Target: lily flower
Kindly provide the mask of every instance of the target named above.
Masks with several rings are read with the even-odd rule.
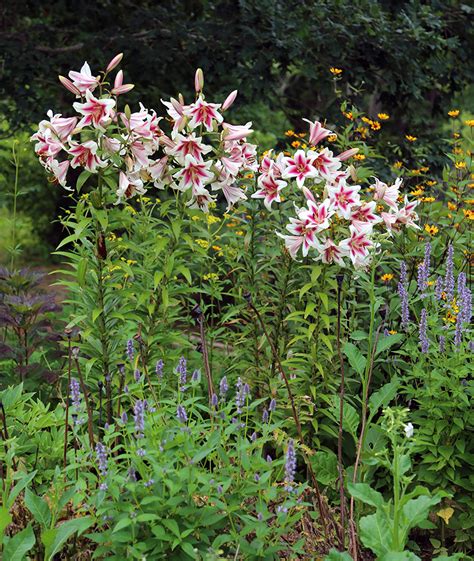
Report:
[[[328,181],[332,181],[338,175],[338,171],[341,166],[341,162],[338,158],[334,157],[332,152],[329,149],[325,148],[319,152],[310,152],[311,163],[317,171],[317,175]]]
[[[57,183],[67,190],[72,191],[74,190],[66,185],[66,178],[70,165],[70,161],[66,160],[59,162],[53,159],[50,163],[49,168],[55,179],[56,183]]]
[[[84,94],[88,91],[92,92],[97,86],[99,84],[100,78],[99,76],[92,76],[91,70],[87,62],[84,62],[80,72],[74,71],[70,71],[68,75],[72,82],[74,86],[81,93],[79,94]]]
[[[313,165],[312,157],[306,155],[306,154],[303,150],[299,150],[294,154],[293,158],[286,158],[286,167],[283,172],[282,178],[296,178],[296,182],[299,188],[303,188],[304,182],[306,178],[314,178],[317,174],[317,170]]]
[[[340,266],[344,266],[345,263],[343,258],[345,254],[343,250],[330,238],[326,238],[326,239],[323,245],[318,241],[316,242],[315,247],[318,253],[316,260],[321,260],[324,264],[328,264],[335,263]]]
[[[127,175],[122,171],[120,171],[119,178],[119,186],[116,192],[118,199],[116,202],[116,205],[120,203],[124,197],[128,199],[132,197],[136,194],[145,194],[146,192],[143,185],[143,181],[139,178],[138,174],[131,174]]]
[[[299,216],[305,218],[310,226],[311,226],[317,233],[330,227],[329,218],[334,214],[334,210],[332,209],[330,201],[327,199],[322,203],[318,205],[315,201],[310,199],[308,202],[308,210],[303,210]]]
[[[74,168],[81,166],[88,170],[88,171],[95,172],[98,167],[103,167],[107,165],[106,162],[102,161],[97,155],[98,146],[96,142],[91,140],[81,144],[76,142],[71,142],[71,147],[67,152],[73,156],[70,166]]]
[[[372,201],[367,203],[363,203],[362,205],[351,208],[350,220],[355,229],[359,231],[363,228],[365,224],[369,224],[374,225],[382,220],[375,212],[376,208],[376,201]]]
[[[360,189],[360,185],[351,186],[342,180],[338,184],[333,186],[329,185],[327,188],[329,198],[334,208],[339,216],[346,219],[350,218],[352,206],[360,204],[360,197],[359,193]]]
[[[367,262],[368,255],[369,257],[368,248],[373,247],[373,242],[368,238],[368,234],[372,231],[372,226],[367,224],[357,230],[353,225],[349,226],[350,233],[350,237],[343,240],[338,244],[343,253],[347,254],[351,260],[354,266],[361,267]]]
[[[226,180],[220,181],[212,183],[211,187],[213,191],[217,191],[221,190],[227,202],[227,207],[226,212],[228,212],[238,201],[247,199],[247,197],[242,189],[236,185],[234,178],[230,177]]]
[[[229,109],[229,108],[234,102],[237,96],[238,92],[238,90],[234,90],[229,94],[225,100],[222,105],[222,111]]]
[[[303,121],[309,123],[310,131],[309,139],[309,143],[314,146],[318,144],[322,140],[331,134],[332,134],[332,131],[323,127],[319,121],[315,121],[313,122],[309,120],[304,118]]]
[[[399,194],[399,190],[402,182],[401,178],[399,178],[395,181],[394,185],[390,186],[380,181],[379,179],[375,178],[375,182],[374,189],[375,190],[374,197],[374,201],[381,201],[385,202],[388,206],[394,209],[397,209],[397,202]]]
[[[173,98],[172,97],[168,103],[168,101],[160,100],[167,109],[167,112],[173,121],[173,127],[172,136],[174,137],[177,133],[183,129],[187,122],[188,118],[184,111],[188,107],[179,101]]]
[[[192,188],[192,197],[190,201],[185,205],[192,209],[199,208],[202,212],[209,213],[209,204],[215,201],[211,195],[204,187],[198,188]]]
[[[173,148],[167,150],[168,154],[175,156],[178,161],[183,164],[187,155],[193,156],[196,160],[201,161],[203,160],[203,156],[211,151],[212,147],[203,143],[202,138],[197,136],[193,133],[188,134],[190,135],[177,134],[174,140],[175,144]]]
[[[253,122],[249,122],[244,125],[232,125],[227,123],[223,123],[223,137],[225,141],[241,140],[244,139],[254,131],[251,128]]]
[[[195,159],[192,155],[189,154],[185,156],[185,163],[183,168],[172,176],[176,179],[180,179],[180,183],[178,187],[179,190],[184,191],[190,188],[202,190],[204,185],[210,182],[214,178],[214,174],[210,170],[213,163],[212,161],[202,162]]]
[[[200,96],[196,101],[196,102],[183,109],[183,113],[189,117],[190,117],[189,126],[192,130],[198,126],[203,125],[209,133],[213,131],[213,120],[220,124],[223,120],[223,117],[218,111],[220,104],[208,103]]]
[[[72,105],[76,111],[84,116],[78,124],[78,128],[82,128],[91,124],[95,127],[101,129],[110,122],[114,114],[113,109],[115,106],[115,100],[111,99],[99,99],[95,97],[90,90],[86,90],[86,103],[81,103],[77,102]]]
[[[271,206],[273,202],[281,202],[280,195],[281,190],[287,185],[287,182],[275,178],[272,173],[264,176],[259,176],[258,185],[259,189],[251,195],[251,198],[259,199],[263,197],[265,207],[270,211],[272,210]]]

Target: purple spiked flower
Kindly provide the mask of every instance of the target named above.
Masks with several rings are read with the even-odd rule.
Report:
[[[134,374],[134,378],[136,382],[139,382],[141,378],[141,374],[139,369],[135,369]]]
[[[136,436],[138,438],[144,438],[145,418],[145,402],[141,400],[137,400],[134,407],[134,416]]]
[[[101,475],[104,477],[108,474],[108,467],[107,450],[104,444],[99,441],[96,445],[96,456],[98,464],[98,468]]]
[[[227,378],[225,375],[221,380],[219,385],[219,389],[220,397],[223,399],[225,399],[227,393],[229,388]]]
[[[274,412],[276,409],[276,401],[273,397],[271,400],[268,408],[270,412]]]
[[[177,410],[177,418],[180,422],[184,424],[186,423],[188,419],[187,414],[185,409],[182,405],[178,405]]]
[[[192,375],[191,380],[194,383],[198,382],[199,380],[200,373],[199,370],[195,369]]]
[[[418,289],[421,293],[421,297],[424,298],[427,285],[429,277],[429,273],[431,252],[431,244],[428,242],[425,246],[424,260],[418,269]]]
[[[294,479],[296,471],[296,456],[294,446],[294,441],[291,439],[289,439],[286,455],[285,470],[285,489],[290,492],[293,491],[293,487]]]
[[[72,403],[72,404],[76,409],[77,410],[80,408],[81,404],[81,398],[80,385],[78,381],[74,378],[71,378],[70,385],[70,395]]]
[[[163,377],[163,369],[164,365],[163,360],[159,359],[156,363],[155,369],[157,377],[161,380]]]
[[[407,268],[405,260],[400,263],[400,282],[404,284],[407,282]]]
[[[135,352],[134,347],[133,340],[131,339],[129,339],[127,343],[126,353],[129,360],[132,361],[134,357]]]
[[[445,351],[446,341],[446,337],[444,336],[440,336],[439,339],[439,351],[440,353],[444,353]]]
[[[212,407],[217,407],[218,403],[218,398],[217,394],[213,393],[211,399],[211,403]]]
[[[421,352],[424,354],[428,353],[429,347],[429,340],[427,334],[427,312],[425,308],[421,312],[419,328],[419,339],[421,347]]]
[[[186,359],[182,356],[179,361],[176,371],[179,376],[179,380],[180,388],[181,391],[185,391],[185,387],[187,379],[187,363]]]
[[[404,283],[400,282],[398,284],[398,293],[400,298],[401,304],[401,327],[406,330],[408,326],[410,320],[409,307],[408,296],[408,292]]]
[[[438,276],[436,281],[435,288],[435,296],[438,301],[440,301],[442,298],[443,286],[443,278],[440,276]]]
[[[262,415],[262,422],[266,424],[269,420],[269,413],[267,409],[265,408]]]
[[[236,395],[235,402],[236,400],[237,413],[240,414],[242,413],[242,407],[244,406],[246,398],[250,395],[250,389],[247,383],[243,384],[241,378],[239,377],[236,384]]]

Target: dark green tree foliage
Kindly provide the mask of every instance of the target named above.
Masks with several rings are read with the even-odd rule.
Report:
[[[343,96],[373,109],[384,108],[394,117],[392,126],[402,131],[408,121],[412,127],[447,109],[448,101],[474,77],[472,6],[455,0],[444,2],[349,0],[300,1],[296,0],[177,0],[157,1],[103,0],[97,3],[86,0],[60,0],[53,2],[16,0],[3,3],[0,13],[0,108],[12,130],[39,120],[51,106],[58,107],[59,88],[55,76],[79,68],[85,59],[96,69],[119,51],[124,51],[126,79],[134,82],[148,106],[158,107],[160,98],[177,92],[190,93],[194,68],[202,67],[216,95],[237,88],[247,103],[258,99],[283,110],[290,116],[334,115],[338,107],[329,66],[343,68],[343,78],[339,83]],[[63,91],[64,111],[70,103],[70,93]]]

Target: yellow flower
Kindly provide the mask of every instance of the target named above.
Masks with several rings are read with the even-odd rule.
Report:
[[[408,141],[413,143],[414,142],[417,140],[417,137],[410,135],[405,135],[405,137]]]
[[[381,276],[381,280],[386,283],[390,282],[394,277],[394,275],[390,273],[388,273]]]
[[[448,204],[447,205],[449,210],[453,211],[457,210],[457,208],[456,204],[452,203],[453,202],[448,202]]]
[[[459,117],[460,111],[456,109],[457,110],[452,110],[448,111],[448,115],[453,118]]]
[[[292,142],[291,145],[294,148],[298,148],[301,144],[301,142],[297,140],[296,140]]]
[[[388,120],[390,118],[388,114],[384,113],[378,113],[377,115],[378,119],[383,120],[381,121]]]
[[[131,212],[129,213],[133,215],[137,214],[137,212],[132,206],[128,205],[125,208],[126,211]]]
[[[304,138],[306,135],[306,133],[304,132],[300,133],[298,133],[298,135],[300,138]]]
[[[335,76],[338,76],[342,74],[342,69],[334,67],[332,67],[328,70]]]
[[[396,161],[395,163],[394,161],[393,167],[397,169],[400,169],[403,165],[404,164],[400,161]]]
[[[193,215],[192,218],[193,221],[199,221],[201,217],[198,215]]]
[[[452,154],[458,155],[462,155],[464,151],[463,150],[462,148],[458,147],[454,147],[452,152],[454,153]]]
[[[212,248],[213,250],[217,251],[221,251],[222,249],[221,247],[217,245],[213,245]]]
[[[371,124],[372,123],[371,119],[368,119],[370,118],[364,116],[364,117],[361,118],[362,121],[368,124]]]
[[[468,220],[474,220],[474,211],[470,209],[463,209],[463,212],[465,216]]]
[[[420,186],[418,186],[418,188],[410,192],[410,195],[417,197],[422,196],[424,193],[424,191],[422,187]]]
[[[469,126],[470,127],[474,127],[474,119],[470,119],[465,121],[465,125]]]
[[[345,112],[343,111],[342,113],[347,119],[352,120],[353,120],[354,116],[353,118],[353,113],[349,111],[350,112]]]
[[[290,137],[295,135],[295,132],[292,130],[290,129],[285,132],[285,136],[286,136]]]
[[[207,223],[210,225],[220,222],[220,218],[217,217],[211,214],[207,215]]]
[[[424,197],[420,200],[425,203],[430,203],[435,201],[436,200],[435,197]]]
[[[244,234],[245,233],[241,230],[239,230],[235,232],[237,234],[235,235],[243,236]]]
[[[254,178],[254,173],[251,172],[244,175],[244,176],[246,179],[250,179]]]
[[[427,233],[432,236],[435,236],[439,231],[438,227],[437,227],[434,225],[430,225],[426,224],[424,228]]]
[[[381,129],[381,124],[377,121],[372,121],[370,126],[372,130],[377,131]]]
[[[328,141],[331,142],[335,142],[337,140],[337,136],[336,134],[332,134],[328,136]]]
[[[201,248],[206,249],[210,246],[209,242],[203,239],[195,239],[196,242]]]
[[[457,161],[459,162],[455,162],[455,168],[458,169],[465,169],[466,167],[466,162],[464,161]]]
[[[203,280],[218,280],[219,278],[218,274],[214,273],[211,273],[203,275]]]
[[[366,156],[362,154],[358,153],[354,155],[353,158],[357,160],[362,161],[366,159]]]
[[[453,133],[453,138],[457,139],[460,138],[460,134],[456,132]]]
[[[390,330],[387,332],[391,335],[397,334],[397,331],[395,330]]]
[[[433,180],[429,180],[431,181],[426,181],[427,186],[434,186],[437,182]]]
[[[429,171],[429,167],[423,166],[424,167],[420,167],[420,171],[424,173],[428,172]]]

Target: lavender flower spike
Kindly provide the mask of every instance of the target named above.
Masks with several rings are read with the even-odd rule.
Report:
[[[425,250],[424,259],[418,269],[418,289],[421,293],[421,297],[424,298],[427,285],[429,277],[429,273],[431,253],[431,244],[428,242],[425,246]]]
[[[70,385],[70,395],[72,404],[76,409],[77,411],[80,407],[81,405],[81,398],[80,385],[78,381],[74,378],[71,378]]]
[[[159,380],[160,378],[160,381],[163,377],[163,369],[164,365],[163,360],[162,361],[161,359],[157,361],[155,369],[156,374]]]
[[[96,456],[98,464],[98,468],[101,475],[104,477],[108,474],[108,470],[107,449],[106,449],[105,445],[100,442],[98,442],[96,446]]]
[[[176,371],[179,376],[179,380],[180,388],[181,391],[185,391],[185,387],[187,379],[187,363],[186,359],[182,356],[179,361]]]
[[[448,303],[452,302],[454,295],[455,285],[454,272],[453,256],[454,258],[454,248],[452,244],[449,244],[446,263],[445,287],[444,287],[446,294],[446,299]]]
[[[220,382],[219,389],[220,397],[223,399],[225,399],[227,393],[229,388],[227,378],[225,375],[221,380]]]
[[[399,281],[398,286],[398,293],[400,298],[401,304],[401,327],[406,330],[408,326],[410,319],[409,309],[408,294],[405,284]]]
[[[127,343],[126,353],[129,360],[132,361],[134,357],[134,353],[135,355],[133,340],[131,339],[129,339]]]
[[[144,438],[145,416],[145,402],[141,400],[137,400],[134,407],[134,413],[135,429],[137,438]]]
[[[424,308],[421,313],[419,328],[419,339],[421,347],[421,352],[424,354],[428,353],[429,347],[429,340],[427,334],[427,312]]]
[[[177,410],[177,418],[180,422],[184,424],[186,423],[188,419],[187,414],[185,409],[182,405],[178,405]]]
[[[296,471],[296,456],[294,446],[294,440],[289,440],[286,454],[285,473],[285,489],[290,492],[293,491],[293,487],[294,479]]]

